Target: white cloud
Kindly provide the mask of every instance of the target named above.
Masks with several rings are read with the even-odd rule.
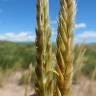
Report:
[[[88,26],[84,23],[78,23],[80,24],[76,24],[75,27],[77,29],[86,28]]]
[[[87,31],[83,32],[84,33],[77,35],[81,38],[96,38],[96,31]]]
[[[86,31],[75,35],[75,42],[79,43],[78,42],[80,43],[87,42],[87,43],[90,42],[96,42],[96,31]]]
[[[17,33],[13,32],[6,32],[8,33],[0,34],[0,40],[12,41],[17,42],[24,42],[31,41],[35,41],[35,36],[36,38],[35,34],[33,34],[30,32],[21,32]]]

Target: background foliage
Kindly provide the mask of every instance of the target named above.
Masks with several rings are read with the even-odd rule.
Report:
[[[1,41],[0,44],[0,69],[4,69],[3,70],[15,68],[16,69],[27,69],[30,64],[32,63],[34,67],[35,63],[36,65],[36,60],[35,56],[36,58],[35,54],[36,56],[35,44],[31,42],[32,43],[16,43],[4,41]],[[91,44],[87,45],[84,45],[86,49],[85,56],[87,59],[82,69],[82,73],[87,76],[90,77],[92,73],[96,67],[96,44]],[[56,47],[55,43],[53,43],[53,44],[53,53],[55,54],[56,50],[55,46]],[[77,46],[78,46],[77,44],[76,47],[74,48],[78,48]]]

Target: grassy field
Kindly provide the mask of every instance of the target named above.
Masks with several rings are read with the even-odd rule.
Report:
[[[27,69],[30,63],[32,63],[34,65],[36,64],[35,55],[36,54],[35,45],[34,43],[17,43],[2,41],[4,42],[0,42],[0,69],[4,69],[3,70],[15,68],[16,69]],[[89,45],[85,45],[86,50],[85,54],[86,60],[87,58],[86,62],[83,63],[85,63],[83,68],[82,69],[83,74],[89,77],[90,77],[93,71],[96,67],[96,44],[91,44]],[[53,51],[55,54],[55,44],[53,44]]]
[[[28,84],[30,75],[29,65],[32,63],[33,67],[36,63],[36,53],[35,44],[33,43],[16,43],[4,41],[2,42],[0,42],[0,94],[2,94],[2,96],[6,96],[5,92],[6,94],[7,92],[8,96],[22,96],[20,95],[24,96],[25,92],[26,93],[30,94],[31,93],[33,89],[30,89],[30,85],[31,85],[33,86],[34,74],[34,70],[32,70],[31,75],[32,76],[31,81],[32,81],[31,84],[29,82]],[[73,81],[73,90],[74,96],[77,96],[78,92],[81,94],[78,96],[88,96],[85,94],[88,94],[87,90],[91,90],[93,91],[89,93],[95,94],[96,82],[93,80],[92,79],[93,73],[96,67],[96,48],[96,44],[92,44],[88,45],[84,45],[84,48],[86,48],[85,56],[83,56],[87,59],[84,61],[84,65],[83,68],[79,71],[81,71],[81,73],[80,75],[76,77],[74,74],[74,78],[75,77]],[[75,57],[77,57],[76,50],[79,51],[78,46],[77,44],[75,47]],[[53,52],[55,55],[56,49],[56,44],[53,44]],[[26,91],[26,86],[29,86],[27,90],[29,91]],[[54,58],[55,62],[57,61]],[[76,72],[77,76],[78,75],[77,73],[79,72]],[[94,95],[89,95],[92,96],[96,96]],[[95,73],[95,77],[96,79],[96,75]],[[81,86],[85,86],[84,88]],[[23,72],[22,70],[23,68]],[[78,81],[79,79],[79,83]],[[89,87],[90,86],[92,87]],[[91,89],[88,89],[89,88]],[[81,95],[82,94],[84,95]]]
[[[13,67],[17,68],[15,67],[20,68],[28,68],[29,64],[32,63],[34,64],[35,62],[35,50],[34,46],[35,48],[34,44],[30,43],[20,43],[6,42],[0,42],[0,68],[6,69],[9,68],[7,69],[11,68],[15,68]]]

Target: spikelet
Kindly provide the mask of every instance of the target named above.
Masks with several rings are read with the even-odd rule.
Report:
[[[52,74],[51,70],[52,68],[52,64],[51,60],[52,62],[51,58],[52,54],[51,41],[51,32],[50,28],[49,15],[49,0],[37,0],[37,21],[36,36],[36,45],[37,55],[36,53],[37,57],[36,55],[37,63],[35,69],[36,76],[35,79],[36,77],[35,82],[35,90],[37,95],[40,96],[54,96],[52,95],[53,93],[52,89],[53,91],[52,78],[53,77]]]
[[[73,51],[74,45],[73,40],[74,42],[74,34],[73,30],[74,32],[75,23],[74,21],[76,13],[76,7],[75,0],[60,0],[60,6],[61,4],[60,11],[58,24],[58,28],[57,43],[57,52],[56,56],[57,60],[57,65],[56,69],[59,75],[57,78],[57,83],[58,89],[57,87],[58,96],[70,96],[72,95],[71,88],[72,84],[73,70],[73,61],[74,55]]]

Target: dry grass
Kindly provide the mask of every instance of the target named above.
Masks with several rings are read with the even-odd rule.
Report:
[[[4,70],[0,69],[0,87],[2,87],[6,85],[8,78],[8,76],[9,78],[11,74],[12,76],[13,72],[11,69]]]
[[[87,59],[85,55],[86,50],[85,45],[84,47],[82,43],[82,46],[80,43],[75,50],[73,51],[75,51],[74,62],[74,69],[73,78],[74,76],[73,80],[74,78],[73,82],[75,83],[79,83],[80,80],[79,79],[82,74],[82,68],[84,67],[85,63],[85,62]]]
[[[52,86],[53,88],[52,83],[52,70],[51,72],[52,68],[52,59],[51,61],[52,57],[51,58],[52,54],[51,56],[52,52],[51,43],[51,32],[50,28],[49,15],[49,0],[37,0],[37,21],[36,36],[36,49],[37,51],[36,56],[37,62],[35,70],[36,71],[35,82],[35,90],[38,96],[52,96],[53,92],[52,91],[53,89]]]
[[[73,42],[74,38],[74,33],[73,33],[75,25],[74,18],[75,20],[76,8],[75,0],[60,0],[60,6],[61,4],[59,17],[58,28],[57,44],[57,69],[56,67],[58,74],[57,79],[57,83],[58,85],[56,94],[59,94],[56,96],[70,96],[72,95],[72,91],[71,89],[72,85],[73,69],[73,62],[74,54],[73,49],[74,49],[73,45],[74,46]]]

